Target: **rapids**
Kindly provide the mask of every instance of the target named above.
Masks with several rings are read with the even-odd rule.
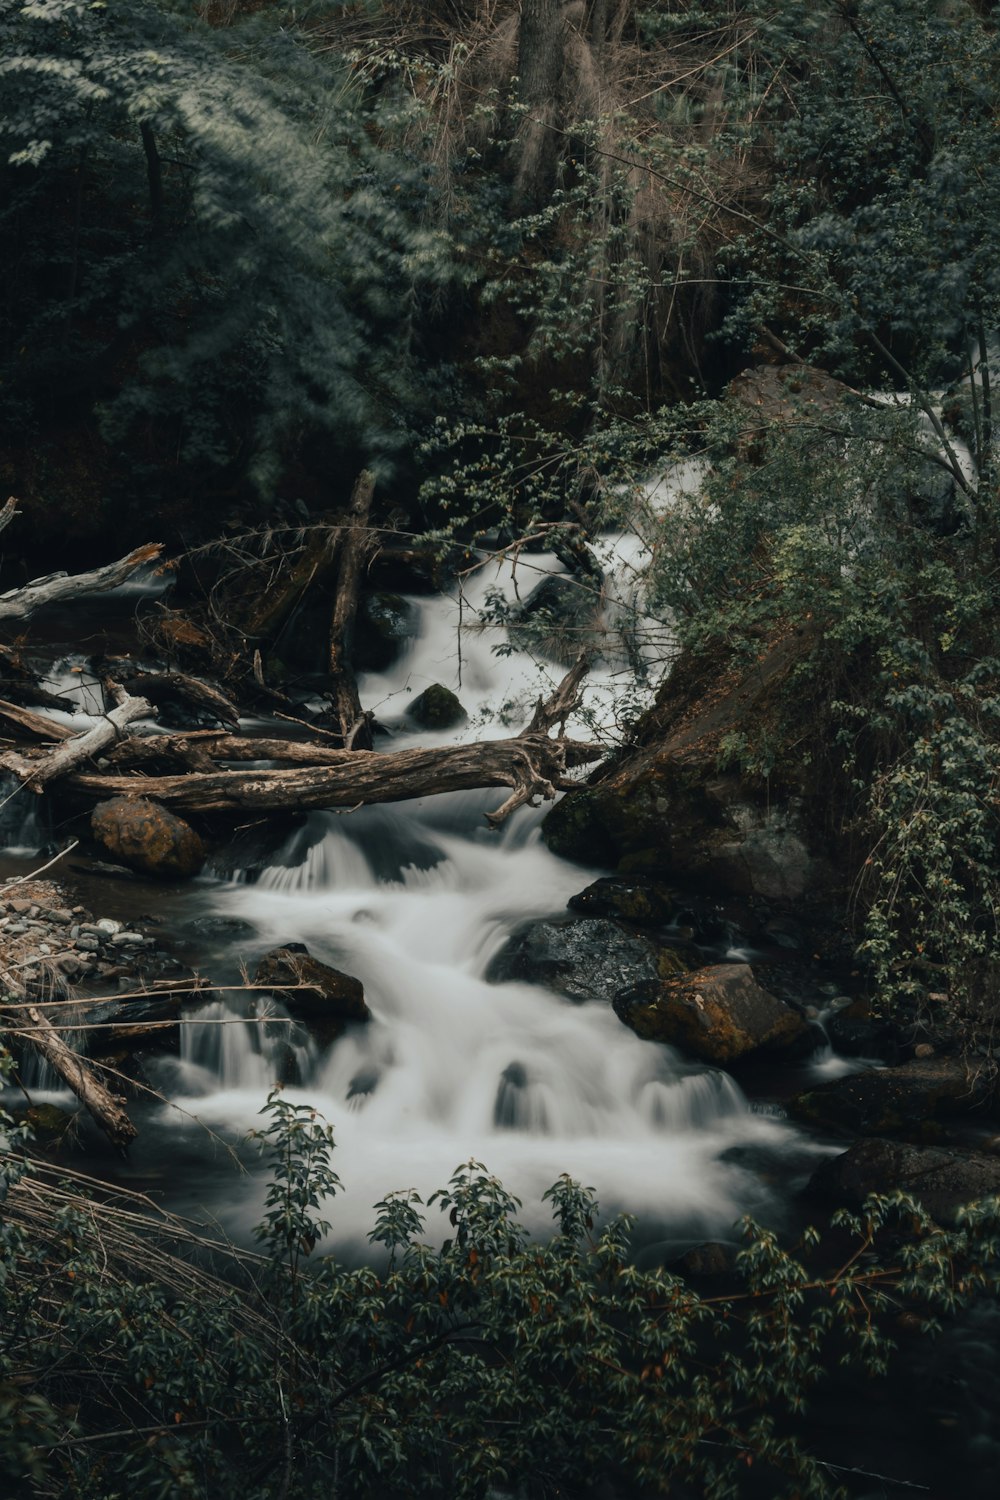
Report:
[[[167,1101],[144,1114],[129,1174],[148,1181],[173,1207],[208,1212],[240,1239],[260,1217],[264,1180],[200,1164],[210,1133],[233,1146],[260,1123],[261,1106],[292,1051],[297,1084],[285,1096],[313,1105],[333,1125],[343,1194],[325,1210],[336,1246],[359,1251],[372,1220],[372,1205],[394,1189],[415,1189],[424,1199],[470,1157],[483,1163],[523,1200],[525,1221],[541,1229],[550,1219],[540,1194],[564,1172],[596,1188],[604,1210],[639,1214],[645,1241],[661,1253],[707,1237],[728,1238],[745,1211],[776,1219],[790,1176],[807,1171],[812,1148],[780,1118],[752,1109],[733,1079],[632,1034],[605,1003],[574,1004],[538,985],[487,982],[489,962],[522,922],[563,913],[567,899],[597,875],[554,857],[539,838],[544,809],[521,809],[498,834],[482,817],[504,797],[494,792],[456,794],[393,806],[311,814],[265,868],[205,875],[163,908],[164,920],[212,930],[197,957],[215,983],[237,982],[269,948],[293,941],[363,981],[373,1020],[322,1051],[271,1002],[235,995],[189,1013],[179,1056],[150,1063],[151,1077]],[[359,679],[360,696],[385,731],[377,749],[514,733],[566,669],[529,651],[513,651],[501,616],[519,606],[539,579],[564,571],[555,557],[536,554],[480,568],[451,596],[409,598],[415,633],[391,670]],[[635,535],[605,538],[595,547],[606,583],[575,616],[575,628],[602,651],[575,732],[615,742],[624,681],[634,682],[637,661],[653,681],[672,651],[669,629],[642,614],[642,577],[649,547]],[[470,716],[459,731],[417,732],[405,712],[413,697],[435,681],[454,689]],[[86,713],[101,711],[84,661],[70,656],[53,670],[51,682]],[[10,827],[7,841],[24,846],[35,831]]]

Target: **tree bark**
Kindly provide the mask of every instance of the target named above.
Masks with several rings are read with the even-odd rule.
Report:
[[[518,47],[518,102],[525,111],[519,134],[517,173],[513,198],[515,210],[522,212],[541,207],[552,191],[556,158],[554,131],[556,120],[556,96],[563,63],[562,21],[560,0],[522,0]]]
[[[89,593],[106,591],[126,581],[139,567],[158,558],[162,551],[162,544],[145,544],[116,562],[91,571],[76,575],[56,574],[35,580],[22,588],[9,591],[0,596],[0,621],[26,619],[45,605],[75,598]]]

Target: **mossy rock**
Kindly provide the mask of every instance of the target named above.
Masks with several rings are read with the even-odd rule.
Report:
[[[184,820],[152,799],[140,797],[117,797],[97,804],[91,816],[91,832],[96,841],[117,860],[128,868],[157,880],[189,879],[200,871],[205,861],[205,849],[200,837]]]
[[[24,1118],[37,1139],[52,1141],[61,1138],[71,1123],[72,1115],[58,1106],[48,1103],[32,1104],[25,1112]]]
[[[542,824],[542,838],[552,853],[569,861],[594,867],[613,866],[618,858],[618,844],[610,833],[605,819],[603,799],[598,791],[585,788],[578,791],[569,791],[548,813]]]
[[[438,730],[454,727],[467,721],[468,715],[457,696],[444,685],[435,683],[423,691],[409,706],[406,714],[417,724],[425,729]]]
[[[712,966],[675,977],[664,975],[658,983],[640,985],[617,996],[614,1005],[617,1015],[642,1038],[672,1044],[695,1058],[725,1067],[746,1055],[762,1051],[783,1050],[806,1042],[810,1028],[797,1012],[757,984],[749,965],[730,964]]]

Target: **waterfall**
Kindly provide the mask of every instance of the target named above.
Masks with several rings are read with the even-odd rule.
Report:
[[[575,1004],[536,984],[486,981],[489,962],[524,921],[564,913],[567,899],[597,875],[555,858],[539,839],[540,811],[524,808],[500,834],[489,831],[482,815],[499,801],[496,792],[456,794],[346,814],[314,813],[256,881],[217,882],[206,890],[214,912],[253,925],[254,939],[234,941],[233,956],[251,969],[262,952],[287,942],[303,942],[315,957],[361,979],[373,1019],[324,1050],[300,1049],[294,1097],[314,1104],[335,1127],[337,1169],[348,1191],[336,1205],[336,1234],[359,1237],[370,1222],[370,1205],[393,1189],[414,1188],[424,1196],[445,1182],[460,1160],[480,1159],[525,1201],[526,1219],[543,1222],[539,1195],[564,1171],[596,1187],[606,1209],[638,1212],[680,1234],[726,1234],[739,1214],[766,1201],[767,1190],[733,1155],[749,1144],[777,1152],[802,1145],[789,1126],[750,1111],[736,1083],[722,1072],[691,1064],[670,1048],[641,1040],[620,1022],[608,1003]],[[454,740],[457,733],[417,735],[405,717],[406,704],[432,681],[457,691],[471,717],[463,736],[497,735],[497,721],[515,728],[562,669],[523,655],[497,655],[502,632],[477,622],[490,588],[525,591],[525,579],[561,570],[555,558],[520,560],[520,581],[489,566],[459,598],[412,598],[419,632],[392,670],[360,679],[361,698],[393,733],[394,747]],[[281,1065],[282,1048],[230,1007],[202,1011],[205,1027],[187,1027],[184,1055],[174,1071],[173,1090],[180,1101],[213,1127],[251,1126]],[[598,730],[612,698],[615,665],[611,652],[590,688],[591,721]],[[637,555],[607,538],[602,556],[623,556],[634,575]]]

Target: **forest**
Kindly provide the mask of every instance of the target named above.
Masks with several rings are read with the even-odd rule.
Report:
[[[1000,5],[971,0],[0,0],[0,699],[0,1490],[26,1500],[442,1496],[505,1500],[992,1495],[1000,1454],[1000,90]],[[169,1099],[201,1116],[195,1085],[213,1098],[203,1135],[254,1180],[255,1222],[227,1217],[230,1188],[192,1217],[193,1195],[159,1196],[152,1140],[198,1181],[190,1135],[164,1136]],[[392,1120],[391,1167],[354,1139],[427,1047],[422,1074]],[[496,1032],[472,1014],[474,982],[529,1039],[485,1064]],[[446,1112],[482,1065],[489,1130]],[[549,1138],[544,1196],[510,1140]],[[430,906],[438,876],[480,926],[458,937],[459,906]],[[238,1077],[210,1026],[247,1036]],[[338,1239],[340,1204],[361,1195],[369,1218]],[[672,1153],[698,1131],[705,1180]],[[631,1167],[618,1171],[597,1142],[619,1130]],[[445,927],[395,915],[404,889]],[[402,1147],[409,1131],[435,1146],[417,1167]],[[450,1167],[425,1186],[443,1132]],[[564,1012],[523,1009],[528,985]]]

